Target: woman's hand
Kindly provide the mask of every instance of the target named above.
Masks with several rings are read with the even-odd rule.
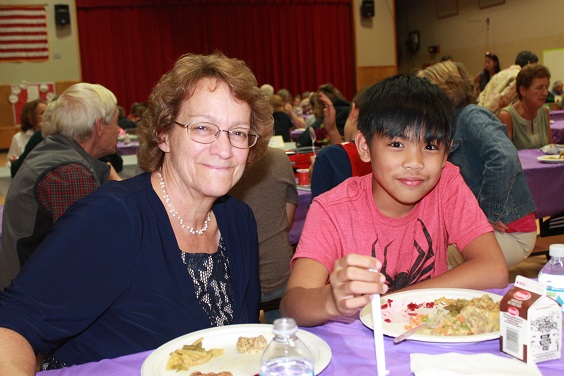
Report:
[[[348,316],[355,314],[361,308],[368,304],[371,300],[373,294],[383,294],[388,291],[388,287],[385,283],[385,277],[379,271],[382,265],[380,261],[372,257],[355,254],[349,254],[335,262],[334,269],[330,276],[330,284],[332,291],[332,297],[334,306],[339,315]]]
[[[504,233],[510,228],[502,222],[500,221],[499,221],[495,223],[491,223],[492,227],[493,227],[494,231],[496,231]]]

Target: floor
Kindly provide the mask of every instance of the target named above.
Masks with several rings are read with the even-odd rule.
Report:
[[[531,256],[516,266],[511,268],[510,269],[510,282],[514,282],[516,274],[531,278],[536,278],[541,268],[543,267],[547,260],[546,255],[540,255],[538,256]],[[6,153],[0,153],[0,205],[4,204],[5,197],[11,180],[9,170],[5,165],[6,159]],[[547,250],[550,244],[560,243],[564,243],[564,235],[547,238],[539,238],[534,251]],[[124,156],[124,169],[120,175],[125,178],[133,176],[135,172],[135,156]]]

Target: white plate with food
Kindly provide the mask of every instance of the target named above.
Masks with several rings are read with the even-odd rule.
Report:
[[[420,324],[425,315],[429,317],[440,317],[440,322],[435,329],[424,329],[412,335],[407,339],[428,342],[458,343],[477,342],[499,338],[499,303],[503,297],[499,295],[475,290],[447,288],[439,289],[422,289],[388,294],[381,297],[383,334],[392,337],[397,337],[413,325]],[[458,334],[459,328],[447,332],[443,329],[450,321],[454,321],[454,316],[448,315],[449,311],[444,308],[445,304],[452,306],[450,299],[460,299],[460,304],[465,305],[473,299],[479,299],[487,294],[495,304],[491,305],[487,311],[468,308],[468,313],[478,330],[488,331],[480,334]],[[365,326],[373,329],[371,305],[369,304],[361,310],[360,319]],[[468,331],[460,329],[460,333]],[[494,330],[490,331],[493,324]],[[489,322],[481,322],[485,319]],[[465,315],[466,311],[461,312]]]
[[[543,155],[536,158],[541,162],[548,163],[564,163],[564,157],[562,157],[559,155]]]
[[[263,335],[269,343],[273,337],[271,324],[240,324],[206,329],[191,333],[172,340],[159,347],[148,356],[142,365],[141,376],[190,375],[195,371],[206,372],[230,372],[235,376],[247,376],[258,375],[260,368],[260,359],[262,351],[254,353],[240,353],[237,349],[237,342],[240,337],[255,337]],[[200,338],[203,338],[202,345],[206,350],[217,349],[223,349],[223,355],[214,356],[207,362],[203,364],[189,367],[187,371],[166,370],[167,363],[171,355],[175,350],[180,349],[185,345],[190,345]],[[314,360],[314,370],[316,375],[325,369],[331,360],[332,354],[329,345],[321,338],[308,332],[298,329],[297,335],[312,353]]]

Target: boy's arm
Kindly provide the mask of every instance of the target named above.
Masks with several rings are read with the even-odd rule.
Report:
[[[300,326],[313,326],[322,324],[337,316],[351,316],[370,302],[372,294],[386,292],[385,277],[381,274],[370,270],[380,270],[382,264],[372,257],[350,254],[335,262],[334,269],[330,276],[325,266],[317,261],[306,258],[298,258],[293,267],[288,283],[286,291],[280,305],[281,316],[293,317]],[[329,278],[330,283],[326,283]]]
[[[425,288],[463,288],[481,290],[491,288],[503,288],[507,286],[508,282],[508,271],[503,254],[495,237],[493,232],[488,232],[476,238],[467,245],[461,252],[465,260],[465,262],[445,273],[441,275],[408,287],[403,290]]]

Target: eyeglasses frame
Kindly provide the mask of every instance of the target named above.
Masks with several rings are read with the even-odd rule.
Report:
[[[223,130],[219,128],[216,124],[210,122],[202,121],[196,121],[190,122],[186,124],[183,124],[175,120],[174,123],[179,126],[184,127],[188,136],[189,136],[192,141],[202,144],[211,144],[218,139],[221,132],[226,132],[230,145],[238,149],[249,149],[256,145],[260,136],[253,130],[249,129],[249,135],[255,135],[255,140],[253,144],[247,147],[240,147],[233,144],[230,137],[233,130]],[[209,124],[218,128],[218,132],[214,135],[215,137],[213,141],[209,142],[203,142],[195,140],[190,136],[190,131],[189,126],[193,124],[197,124],[200,123]]]

